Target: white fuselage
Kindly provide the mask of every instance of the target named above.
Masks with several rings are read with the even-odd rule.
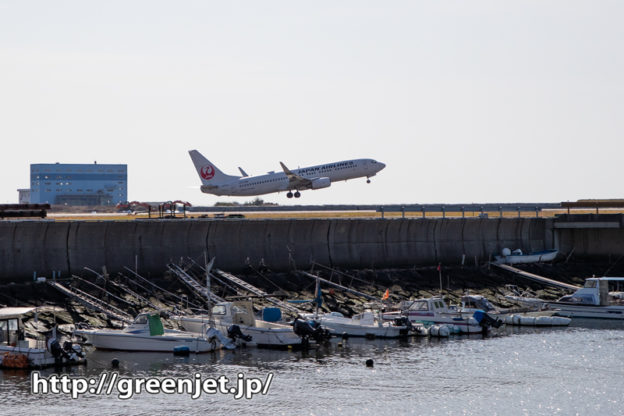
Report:
[[[216,195],[237,196],[250,196],[267,194],[277,192],[294,190],[317,189],[313,187],[306,187],[292,184],[285,172],[271,172],[264,175],[245,177],[237,177],[231,181],[221,184],[201,187],[202,192]],[[323,178],[328,178],[330,183],[362,177],[372,177],[386,165],[371,159],[355,159],[350,160],[296,169],[292,172],[304,178],[312,180]]]

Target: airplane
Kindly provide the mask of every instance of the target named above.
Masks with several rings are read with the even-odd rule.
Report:
[[[222,196],[253,196],[285,191],[288,198],[299,198],[303,190],[315,190],[329,187],[333,182],[363,177],[367,177],[367,183],[370,183],[370,177],[374,176],[385,167],[385,164],[372,159],[356,159],[325,164],[291,170],[286,167],[284,163],[280,162],[283,172],[277,172],[271,171],[264,175],[254,176],[248,176],[244,170],[239,168],[242,176],[226,175],[196,150],[190,150],[189,153],[202,183],[201,192]]]

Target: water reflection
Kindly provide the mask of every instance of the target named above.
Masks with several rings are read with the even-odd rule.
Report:
[[[193,402],[187,395],[141,394],[129,401],[121,401],[115,397],[88,395],[75,402],[61,395],[31,395],[28,372],[0,370],[0,402],[8,403],[1,413],[62,414],[126,414],[131,405],[134,413],[166,413],[174,415],[209,411],[219,413],[233,412],[261,414],[404,414],[412,411],[416,414],[597,414],[611,414],[621,408],[619,387],[624,381],[624,360],[619,353],[624,334],[622,322],[594,322],[589,324],[582,322],[569,328],[507,327],[486,337],[479,335],[454,336],[446,339],[414,337],[400,340],[334,339],[328,344],[306,351],[257,349],[253,348],[177,357],[167,353],[130,353],[88,350],[88,365],[67,369],[72,376],[97,377],[103,370],[111,371],[113,358],[121,361],[117,371],[123,376],[190,377],[196,373],[213,377],[223,374],[234,379],[238,373],[263,378],[271,371],[276,377],[268,395],[241,402],[224,395],[203,396]],[[593,379],[601,382],[586,383],[588,368]],[[365,366],[367,358],[375,361],[372,368]],[[43,375],[55,372],[51,369],[42,371]]]

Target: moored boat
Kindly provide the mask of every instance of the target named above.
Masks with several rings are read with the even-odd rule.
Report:
[[[252,303],[248,301],[238,301],[234,302],[219,302],[212,308],[212,315],[177,316],[173,318],[178,320],[185,330],[196,333],[203,333],[212,325],[240,345],[279,348],[298,345],[302,344],[302,338],[294,332],[292,325],[278,322],[281,318],[281,312],[276,308],[265,308],[264,319],[257,318],[254,313]]]
[[[199,334],[176,330],[164,329],[159,314],[140,313],[136,318],[134,322],[122,330],[106,329],[98,329],[76,330],[73,334],[85,337],[90,344],[99,349],[129,351],[173,352],[176,347],[188,347],[190,352],[198,353],[211,352],[224,346],[228,348],[234,348],[227,338],[214,328],[209,330],[203,334]]]
[[[624,284],[624,277],[594,277],[586,279],[584,286],[571,295],[567,295],[554,302],[547,302],[548,307],[555,310],[555,314],[571,318],[619,319],[618,320],[624,319],[624,292],[617,291],[620,285]],[[615,286],[616,291],[610,292],[610,285]]]
[[[494,318],[504,321],[506,325],[523,326],[567,326],[572,321],[568,318],[560,316],[553,316],[557,312],[549,310],[538,310],[536,307],[531,310],[524,309],[502,309],[494,307],[487,298],[481,295],[473,295],[467,294],[461,297],[461,305],[457,310],[468,313],[473,313],[478,310],[482,310]],[[540,305],[545,302],[540,300]]]
[[[496,263],[511,264],[520,264],[544,262],[553,261],[556,257],[558,253],[557,249],[537,251],[528,253],[524,253],[520,248],[512,251],[508,248],[504,248],[500,255],[495,256]]]
[[[392,338],[396,338],[408,335],[410,331],[418,329],[411,325],[410,321],[406,319],[401,319],[397,322],[385,322],[371,310],[367,310],[350,318],[348,318],[338,312],[333,312],[316,315],[310,313],[308,317],[313,318],[329,330],[332,335],[338,336],[345,335],[358,337]]]
[[[487,330],[490,326],[500,326],[500,322],[490,317],[487,313],[480,311],[474,312],[463,312],[448,307],[445,301],[440,297],[432,297],[408,301],[404,301],[398,311],[386,312],[382,315],[384,320],[392,320],[404,316],[408,318],[411,322],[422,323],[426,325],[449,325],[453,333],[480,333]]]
[[[33,312],[37,308],[29,307],[9,307],[0,309],[0,368],[13,368],[28,369],[80,364],[86,363],[85,355],[79,345],[74,345],[68,341],[62,342],[56,338],[55,329],[52,336],[47,339],[33,339],[24,337],[23,319],[26,314]]]

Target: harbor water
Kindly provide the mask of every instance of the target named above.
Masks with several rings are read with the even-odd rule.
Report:
[[[104,372],[117,372],[120,377],[192,378],[194,374],[214,378],[224,375],[234,381],[240,374],[265,380],[272,373],[272,380],[266,394],[258,393],[250,399],[237,399],[231,394],[202,394],[194,400],[188,393],[151,394],[144,391],[127,399],[120,399],[116,389],[110,395],[85,393],[76,399],[67,394],[32,394],[30,372],[10,370],[0,371],[0,414],[53,415],[124,415],[129,414],[168,415],[240,414],[273,415],[578,415],[624,415],[622,388],[624,381],[624,322],[576,322],[569,328],[506,328],[498,334],[490,336],[464,336],[445,339],[413,338],[402,340],[335,339],[326,347],[304,351],[282,351],[246,349],[180,357],[161,353],[128,353],[105,351],[88,351],[88,365],[65,370],[73,377],[97,378]],[[116,357],[120,363],[118,369],[111,369],[111,362]],[[42,370],[40,376],[49,376],[54,370]],[[367,359],[373,359],[373,368],[365,365]]]

